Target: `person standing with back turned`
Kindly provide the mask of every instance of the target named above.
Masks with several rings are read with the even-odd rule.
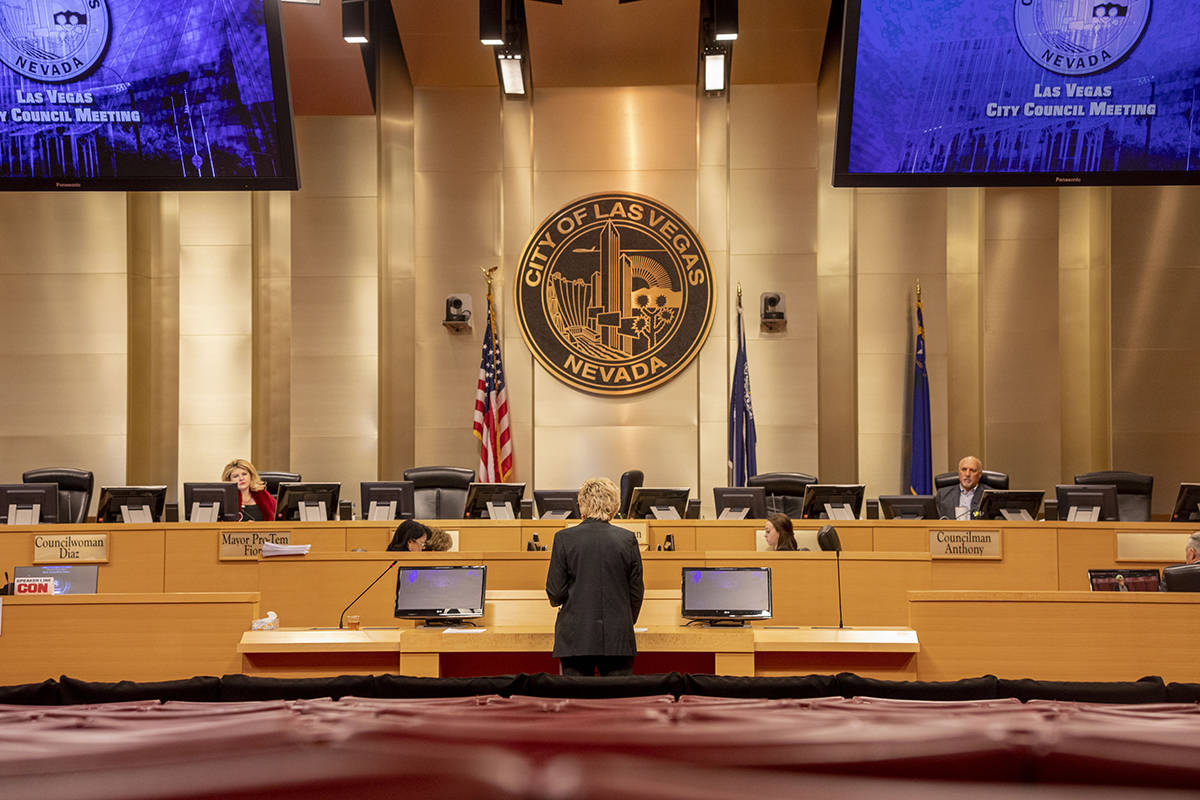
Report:
[[[561,606],[556,620],[553,656],[560,659],[562,674],[575,676],[631,675],[636,649],[634,625],[640,612],[644,593],[641,556],[634,533],[609,523],[620,507],[617,486],[607,478],[592,478],[584,482],[578,493],[578,505],[583,520],[579,525],[559,531],[554,538],[546,583],[546,592],[552,606]]]

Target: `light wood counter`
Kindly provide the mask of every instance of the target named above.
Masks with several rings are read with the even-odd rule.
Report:
[[[3,598],[0,673],[0,685],[36,682],[62,675],[93,681],[156,681],[240,672],[241,664],[236,651],[237,642],[259,612],[257,593],[127,594],[109,594]]]

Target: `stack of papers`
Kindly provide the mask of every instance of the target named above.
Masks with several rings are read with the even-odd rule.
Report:
[[[262,549],[262,556],[266,557],[290,555],[308,555],[311,545],[309,544],[279,544],[269,541],[264,541]]]

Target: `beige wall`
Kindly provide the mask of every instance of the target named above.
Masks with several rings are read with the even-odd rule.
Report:
[[[0,196],[5,249],[0,257],[0,323],[6,330],[0,425],[5,482],[31,467],[56,464],[92,467],[99,483],[206,479],[231,456],[256,451],[271,459],[258,466],[343,482],[348,497],[381,470],[380,376],[411,394],[412,418],[387,422],[406,437],[386,459],[393,473],[410,463],[475,466],[478,448],[469,425],[486,307],[482,266],[500,265],[496,295],[509,382],[517,479],[544,488],[571,487],[588,475],[643,468],[648,483],[690,485],[709,508],[712,487],[726,482],[725,441],[736,283],[743,283],[761,470],[813,471],[828,481],[862,481],[872,496],[904,489],[911,383],[913,286],[922,284],[932,399],[935,471],[947,470],[967,451],[1011,475],[1014,487],[1047,488],[1081,471],[1112,466],[1157,474],[1156,511],[1168,509],[1178,481],[1200,478],[1197,358],[1189,333],[1200,295],[1195,188],[847,190],[828,187],[829,89],[810,85],[735,86],[727,98],[703,98],[690,86],[538,89],[530,102],[503,102],[494,89],[416,89],[406,100],[412,121],[411,172],[405,172],[406,147],[391,144],[391,183],[380,189],[380,124],[372,117],[301,118],[297,124],[304,188],[291,196],[69,194]],[[695,225],[709,251],[716,281],[716,321],[698,360],[674,381],[641,397],[605,400],[568,389],[535,364],[513,324],[510,276],[531,228],[576,195],[605,190],[641,191],[669,204]],[[757,305],[764,290],[786,293],[790,322],[782,334],[760,331]],[[440,324],[446,294],[474,296],[474,330],[457,335]],[[381,355],[380,315],[406,321],[387,333],[390,357]],[[398,215],[413,228],[387,237]]]

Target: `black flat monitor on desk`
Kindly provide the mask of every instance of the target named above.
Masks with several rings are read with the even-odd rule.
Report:
[[[276,520],[287,521],[317,521],[332,520],[336,518],[340,491],[340,482],[320,483],[292,482],[280,483]]]
[[[935,520],[940,518],[935,495],[910,495],[879,496],[878,500],[883,519],[922,520]]]
[[[707,621],[711,624],[744,624],[746,620],[770,619],[772,615],[771,571],[769,567],[684,567],[681,571],[681,615],[686,619]]]
[[[977,519],[996,519],[1032,521],[1037,519],[1044,496],[1043,490],[1009,490],[985,489],[980,502]]]
[[[484,612],[486,583],[486,565],[457,566],[403,566],[398,569],[395,598],[394,617],[404,619],[423,619],[427,625],[452,625],[464,620],[482,617]]]
[[[860,516],[865,492],[865,485],[808,484],[805,489],[802,511],[802,519],[834,519],[847,520],[856,519]]]
[[[534,501],[539,519],[577,519],[581,517],[578,506],[578,491],[568,490],[534,490]]]
[[[1171,517],[1172,522],[1191,521],[1200,521],[1200,483],[1181,483]]]
[[[719,519],[763,519],[767,516],[766,493],[765,487],[757,486],[753,487],[713,487],[715,509]]]
[[[1089,581],[1092,591],[1149,591],[1156,592],[1160,590],[1159,570],[1155,569],[1088,569]]]
[[[468,485],[464,509],[464,519],[516,519],[526,487],[526,483],[487,483],[473,482]]]
[[[155,523],[161,521],[166,498],[167,486],[124,486],[102,487],[100,491],[97,512],[97,523]]]
[[[54,483],[24,483],[18,484],[0,485],[0,516],[6,524],[13,525],[50,524],[58,523],[58,485]]]
[[[690,488],[661,488],[639,487],[634,489],[631,496],[627,518],[632,519],[681,519],[685,518]]]
[[[1117,488],[1115,484],[1095,484],[1085,485],[1063,484],[1055,486],[1058,519],[1065,521],[1120,521]]]
[[[41,578],[50,577],[53,581],[53,595],[70,594],[96,594],[98,590],[98,564],[55,564],[51,565],[14,566],[14,578]]]
[[[388,482],[360,482],[361,498],[361,512],[363,520],[397,520],[414,518],[414,483],[410,481],[392,481]]]
[[[183,486],[184,490],[183,506],[185,521],[198,522],[239,521],[240,516],[240,496],[235,482],[185,482]]]

